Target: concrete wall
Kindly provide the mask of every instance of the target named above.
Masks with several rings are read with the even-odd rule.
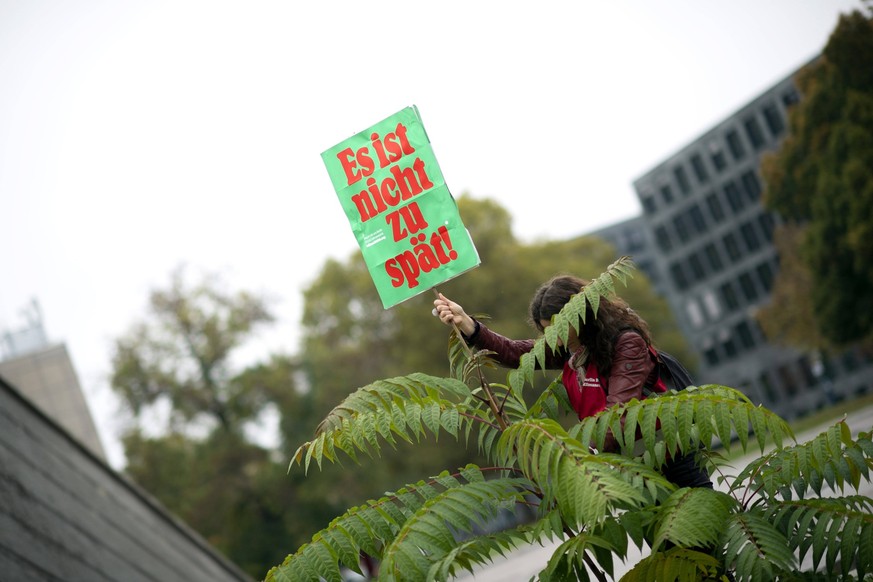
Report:
[[[106,456],[95,425],[71,359],[64,343],[50,346],[43,346],[4,360],[0,362],[0,376],[12,385],[50,417],[101,459],[105,460]]]

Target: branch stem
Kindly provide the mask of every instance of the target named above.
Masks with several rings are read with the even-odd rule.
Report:
[[[502,412],[502,407],[498,405],[488,383],[485,378],[480,366],[477,366],[477,370],[481,387],[486,396],[490,408],[501,430],[507,429],[507,424]],[[457,324],[452,320],[452,327],[463,347],[468,358],[473,359],[473,354]],[[436,297],[439,298],[439,292],[435,286],[433,290]]]

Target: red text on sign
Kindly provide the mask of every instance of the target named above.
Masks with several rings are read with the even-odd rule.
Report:
[[[436,232],[432,232],[429,239],[424,233],[420,233],[410,238],[410,242],[413,246],[412,250],[404,251],[385,263],[385,271],[391,279],[392,286],[396,288],[405,284],[410,288],[418,287],[421,273],[427,273],[458,258],[458,252],[452,249],[452,245],[448,230],[445,226],[440,226]]]
[[[380,138],[379,134],[374,132],[370,135],[371,142],[376,152],[379,162],[379,167],[384,168],[390,164],[398,161],[403,157],[415,152],[407,137],[407,129],[402,123],[398,123],[394,132],[389,132]],[[375,169],[375,164],[366,145],[355,151],[351,148],[347,148],[337,153],[337,157],[343,169],[348,186],[363,178],[371,175]]]
[[[420,158],[416,158],[411,167],[401,169],[398,165],[390,168],[391,176],[384,178],[379,186],[373,178],[366,180],[367,188],[350,198],[358,211],[361,222],[365,222],[385,211],[390,207],[395,207],[427,189],[433,188],[433,184],[427,175],[424,162]]]
[[[427,222],[424,218],[417,202],[413,202],[386,215],[386,223],[392,226],[393,240],[397,242],[405,238],[411,234],[414,234],[428,226]]]

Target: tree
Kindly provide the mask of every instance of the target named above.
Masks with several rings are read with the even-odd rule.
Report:
[[[557,380],[529,405],[523,388],[535,379],[535,361],[568,337],[569,326],[614,291],[614,279],[625,281],[631,270],[627,258],[621,258],[571,300],[503,384],[472,381],[488,354],[467,352],[459,341],[449,347],[454,376],[446,378],[419,373],[376,381],[354,391],[323,420],[313,439],[300,446],[293,460],[307,468],[348,458],[376,457],[385,445],[400,440],[413,442],[442,433],[475,441],[493,465],[485,468],[469,464],[454,472],[445,471],[349,509],[268,573],[267,582],[341,581],[340,565],[362,572],[361,554],[379,558],[379,580],[447,580],[462,570],[490,562],[494,553],[547,538],[563,540],[538,577],[542,580],[606,579],[614,557],[624,558],[630,541],[641,548],[647,542],[654,550],[626,575],[624,580],[727,580],[730,573],[738,580],[812,579],[798,572],[801,558],[811,554],[815,566],[825,564],[823,579],[853,579],[873,572],[873,499],[856,495],[825,497],[821,486],[826,483],[836,492],[858,487],[873,465],[873,441],[869,432],[855,439],[842,421],[810,442],[784,447],[783,440],[794,438],[788,425],[774,413],[753,404],[738,391],[719,385],[700,386],[611,408],[566,430],[557,421],[558,410],[569,407]],[[731,480],[728,493],[702,488],[678,488],[657,472],[668,451],[701,451],[701,462],[714,470],[717,445],[730,450],[734,436],[742,449],[758,446],[763,454]],[[538,506],[536,521],[490,534],[480,527],[504,508],[531,502]],[[591,454],[589,444],[601,448],[608,428],[616,432],[622,454]],[[634,457],[634,436],[639,429],[644,453]],[[776,447],[764,455],[767,441]]]
[[[111,385],[138,419],[150,408],[162,402],[170,405],[170,427],[203,422],[226,433],[241,433],[245,423],[254,418],[269,398],[261,392],[261,387],[233,381],[229,358],[260,326],[273,321],[264,300],[242,291],[234,295],[221,290],[219,281],[211,275],[191,289],[187,288],[182,268],[175,270],[169,290],[153,290],[150,298],[151,322],[136,323],[129,333],[116,340],[112,362]]]
[[[776,227],[774,231],[774,241],[780,260],[779,276],[775,280],[769,304],[759,310],[757,317],[766,336],[769,340],[782,345],[790,345],[806,351],[831,350],[836,349],[822,334],[813,317],[814,309],[810,290],[814,285],[813,274],[807,265],[798,254],[805,231],[799,224],[784,224]]]
[[[274,451],[252,442],[245,429],[271,408],[279,411],[284,434],[293,439],[312,432],[307,398],[295,389],[296,362],[289,356],[277,355],[240,369],[232,359],[258,329],[274,321],[265,300],[246,292],[229,293],[217,276],[209,275],[192,285],[187,282],[182,268],[173,274],[169,288],[152,292],[147,317],[114,343],[111,384],[132,413],[133,425],[122,439],[128,461],[124,472],[247,572],[259,577],[282,556],[279,548],[290,539],[304,541],[324,521],[340,511],[318,495],[319,479],[305,484],[298,475],[289,482],[285,462],[273,459]],[[167,427],[155,428],[155,418],[166,417]],[[150,435],[143,431],[148,418]]]
[[[873,19],[855,11],[841,16],[820,58],[802,70],[795,79],[803,99],[789,112],[790,131],[779,150],[761,159],[765,185],[764,204],[781,214],[786,221],[802,225],[804,233],[797,252],[814,279],[809,289],[813,311],[809,314],[825,341],[841,347],[857,341],[873,341],[873,227]]]

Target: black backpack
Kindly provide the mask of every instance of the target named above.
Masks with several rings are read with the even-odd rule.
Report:
[[[657,351],[658,355],[658,361],[659,373],[668,389],[679,391],[684,389],[695,384],[690,374],[684,366],[675,357],[668,353],[663,351]]]
[[[662,380],[667,390],[681,391],[690,386],[695,384],[690,374],[680,361],[667,352],[655,350],[653,347],[649,349],[656,357],[656,365],[658,368],[658,379]],[[647,385],[643,387],[642,397],[646,398],[655,393],[661,393],[657,390],[653,390],[651,386]]]
[[[697,464],[694,453],[688,454],[669,460],[662,469],[664,475],[667,479],[681,487],[696,487],[713,488],[713,484],[706,470]],[[692,377],[685,367],[673,355],[659,350],[657,363],[660,376],[669,390],[681,391],[694,384]],[[703,448],[702,442],[699,448]]]

